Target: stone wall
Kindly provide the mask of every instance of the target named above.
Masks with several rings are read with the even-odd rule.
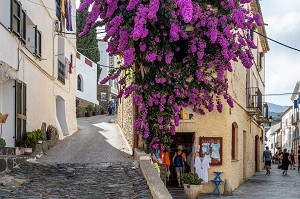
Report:
[[[126,139],[130,146],[131,147],[133,147],[133,141],[134,137],[133,130],[133,111],[132,96],[129,96],[126,100],[123,96],[122,98],[118,100],[118,111],[117,122],[121,129]]]
[[[86,108],[87,105],[91,104],[95,105],[94,104],[90,102],[80,98],[76,98],[76,117],[83,117],[85,116]]]
[[[0,156],[0,173],[3,172],[11,170],[16,167],[17,167],[28,159],[32,159],[34,157],[28,156],[6,156],[2,155],[4,156]]]
[[[109,102],[111,93],[111,87],[108,85],[98,85],[97,88],[97,99],[99,102],[99,104],[100,106],[105,108],[106,111],[108,109],[106,108]],[[101,98],[101,93],[106,93],[106,101],[102,101]]]

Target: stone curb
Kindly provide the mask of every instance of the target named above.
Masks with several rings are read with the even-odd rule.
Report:
[[[135,148],[134,151],[134,158],[138,163],[141,171],[143,175],[147,182],[147,184],[154,199],[172,199],[172,197],[159,176],[151,164],[149,155],[144,152],[140,150]]]

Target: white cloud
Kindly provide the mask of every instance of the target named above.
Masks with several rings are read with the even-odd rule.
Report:
[[[282,0],[272,0],[267,1],[265,0],[261,2],[264,17],[264,21],[268,24],[267,28],[267,35],[271,38],[288,45],[296,48],[300,48],[300,41],[299,37],[300,33],[300,0],[287,0],[283,2]],[[289,93],[293,92],[294,87],[297,81],[300,81],[300,52],[295,51],[282,46],[271,41],[269,41],[270,49],[266,56],[266,94],[271,93]],[[290,95],[284,95],[282,96],[278,96],[266,97],[266,101],[284,105],[291,105]]]
[[[295,32],[300,32],[299,25],[300,27],[300,12],[296,12],[292,11],[294,12],[290,12],[284,15],[278,16],[279,15],[268,17],[266,20],[268,24],[268,25],[267,29],[269,33],[273,35],[273,37],[287,36],[288,34],[292,34]]]

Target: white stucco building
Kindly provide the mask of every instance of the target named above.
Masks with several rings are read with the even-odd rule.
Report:
[[[82,54],[78,52],[77,51],[76,58],[76,77],[77,75],[76,82],[77,87],[76,96],[76,105],[79,116],[83,116],[80,112],[89,104],[94,104],[98,105],[100,103],[97,99],[97,64],[93,62]]]
[[[104,84],[100,84],[101,80],[108,76],[109,72],[110,69],[119,67],[120,64],[122,60],[119,56],[111,56],[107,53],[108,43],[104,41],[100,40],[99,39],[98,44],[98,45],[100,53],[100,59],[99,63],[101,68],[101,72],[99,80],[98,93],[98,99],[101,105],[105,107],[106,104],[112,99],[115,103],[117,98],[116,97],[118,93],[118,87],[117,80],[111,80]]]
[[[295,86],[293,93],[295,93],[291,96],[292,104],[293,102],[292,111],[293,116],[292,119],[293,130],[292,147],[295,152],[299,151],[298,150],[298,146],[300,146],[300,125],[300,113],[299,109],[300,103],[300,94],[297,93],[300,93],[300,81],[298,81]],[[298,160],[296,160],[297,165],[298,164]]]
[[[56,127],[60,134],[60,138],[71,134],[77,130],[75,104],[76,82],[75,62],[76,48],[76,36],[71,34],[76,32],[76,25],[75,0],[65,0],[68,5],[69,11],[67,15],[70,19],[66,19],[62,14],[60,7],[55,0],[41,0],[34,2],[26,0],[1,0],[0,3],[0,75],[0,113],[9,113],[7,121],[3,126],[3,132],[2,136],[6,141],[8,147],[14,147],[19,145],[26,131],[29,131],[40,128],[43,122]],[[71,30],[70,25],[74,28],[71,32],[66,29],[69,22],[68,29]]]
[[[285,148],[290,152],[292,148],[292,141],[293,137],[292,132],[293,131],[292,126],[292,117],[293,109],[291,105],[282,115],[281,119],[282,135],[282,146],[283,150]]]

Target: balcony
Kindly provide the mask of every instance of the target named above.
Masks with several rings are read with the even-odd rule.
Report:
[[[58,80],[63,84],[65,84],[65,65],[61,62],[58,60]]]
[[[247,88],[246,93],[246,107],[249,109],[248,114],[251,115],[262,115],[263,113],[262,93],[261,92],[258,87],[249,87],[251,88]]]

